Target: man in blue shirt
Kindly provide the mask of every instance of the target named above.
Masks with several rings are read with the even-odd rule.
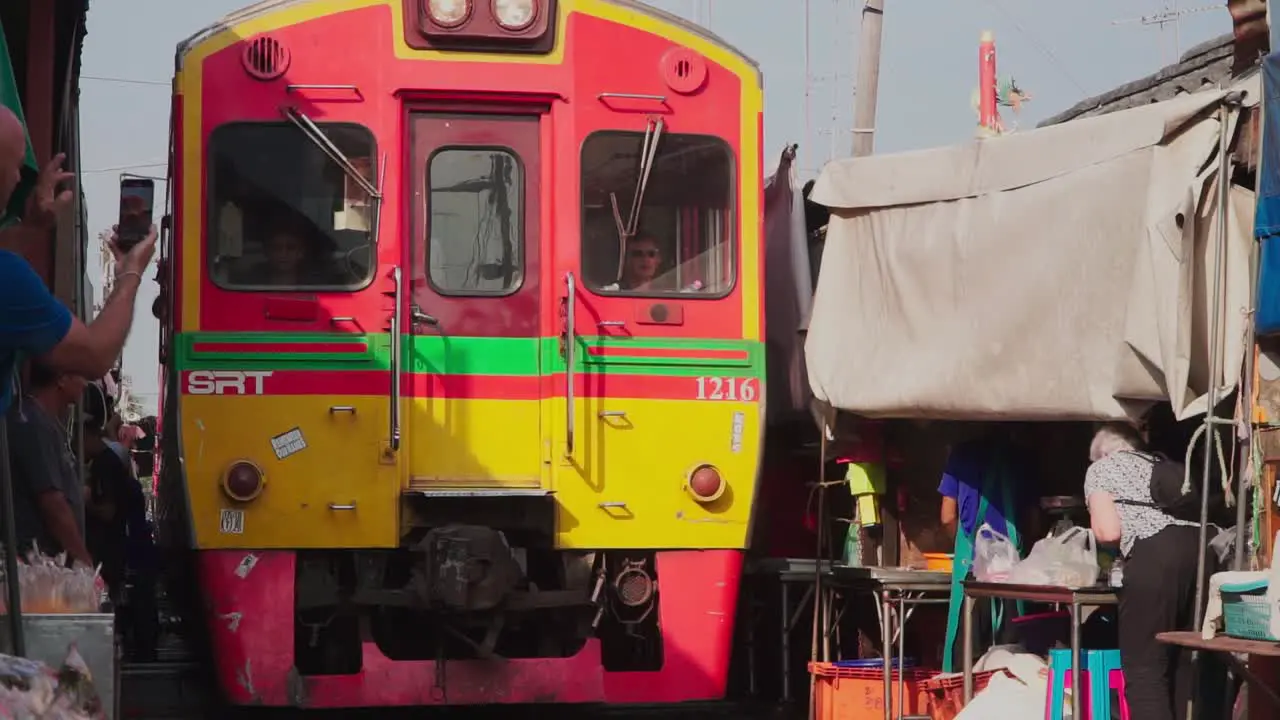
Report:
[[[156,235],[154,228],[145,240],[124,253],[112,243],[116,272],[114,290],[93,322],[87,327],[53,296],[40,277],[24,258],[6,249],[0,249],[0,413],[6,413],[13,398],[18,366],[23,358],[42,357],[55,370],[92,378],[104,376],[117,360],[130,330],[138,286],[155,249]],[[14,225],[11,218],[0,218],[0,248],[15,247],[24,235],[47,239],[59,212],[71,202],[72,190],[58,187],[74,177],[61,169],[65,157],[59,154],[41,171],[22,222]],[[0,107],[0,208],[5,208],[20,181],[26,146],[25,130],[17,117],[7,108]]]
[[[1027,483],[1034,481],[1026,452],[1000,428],[988,435],[959,444],[952,450],[938,488],[942,501],[940,520],[953,540],[960,531],[971,538],[984,521],[1000,534],[1008,536],[1007,518],[1012,514],[1017,528],[1023,535],[1032,528],[1025,526],[1028,520]],[[987,507],[984,519],[977,518],[981,500],[984,476],[991,468],[998,452],[1005,463],[1003,483],[993,481],[986,496]],[[1006,507],[1006,498],[1013,503],[1014,507]]]
[[[1007,422],[996,425],[981,437],[958,444],[950,453],[938,490],[942,497],[940,521],[950,536],[957,540],[955,548],[957,568],[962,560],[972,560],[972,542],[978,529],[986,522],[997,533],[1010,537],[1010,519],[1016,532],[1011,538],[1024,550],[1028,545],[1028,537],[1038,529],[1028,485],[1034,478],[1030,458],[1016,441],[1013,426]],[[1017,610],[1014,602],[998,601],[1000,621],[988,602],[978,602],[975,649],[988,647],[993,641],[1004,641],[1010,638],[1011,622]],[[959,643],[951,647],[953,668],[962,664]],[[979,518],[979,509],[985,497],[987,507],[983,516]]]

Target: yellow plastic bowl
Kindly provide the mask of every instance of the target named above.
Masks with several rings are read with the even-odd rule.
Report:
[[[953,554],[947,553],[924,553],[924,557],[926,562],[926,569],[932,571],[951,572],[953,568]]]

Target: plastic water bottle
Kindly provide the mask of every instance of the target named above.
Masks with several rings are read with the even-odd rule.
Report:
[[[1123,579],[1123,560],[1117,557],[1113,563],[1109,575],[1109,587],[1118,588],[1122,587]]]
[[[860,567],[861,563],[861,556],[862,552],[860,538],[861,525],[855,521],[851,521],[848,526],[848,529],[843,548],[842,561],[843,565],[847,567]]]

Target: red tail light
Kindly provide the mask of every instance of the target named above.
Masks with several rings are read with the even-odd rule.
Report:
[[[706,504],[717,500],[725,493],[726,485],[718,470],[710,465],[700,465],[690,473],[687,483],[686,488],[697,502]]]
[[[224,476],[222,484],[223,491],[233,500],[240,502],[250,502],[259,496],[265,488],[265,479],[262,470],[250,461],[241,460],[233,463],[228,469]]]

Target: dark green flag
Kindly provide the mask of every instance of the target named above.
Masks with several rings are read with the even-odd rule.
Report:
[[[25,209],[25,203],[37,180],[39,170],[29,135],[27,139],[26,155],[22,172],[22,181],[15,190],[6,208],[0,208],[0,227],[10,224],[21,217]],[[13,65],[3,28],[0,24],[0,104],[12,110],[25,125],[25,120],[17,87]]]

